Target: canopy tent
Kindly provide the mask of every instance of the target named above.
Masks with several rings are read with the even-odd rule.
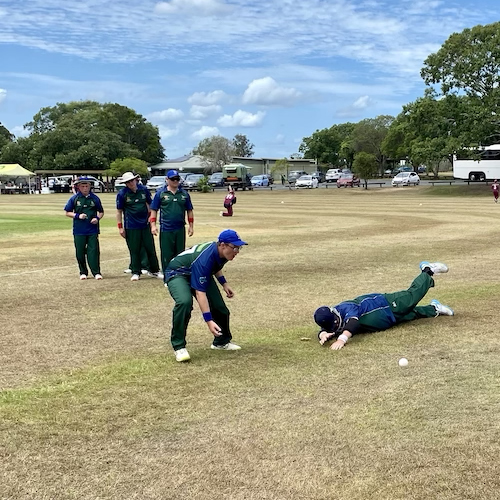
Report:
[[[35,176],[35,174],[18,164],[0,164],[0,177],[12,177],[10,178],[19,177],[28,177]]]

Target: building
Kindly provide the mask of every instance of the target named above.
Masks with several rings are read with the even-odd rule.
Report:
[[[205,168],[202,157],[198,155],[188,155],[172,160],[171,160],[149,167],[150,171],[152,175],[164,175],[168,170],[173,169],[183,172],[198,173],[203,173]],[[251,168],[251,175],[270,174],[275,162],[283,158],[263,158],[241,157],[232,157],[232,162],[242,164]],[[289,166],[288,171],[301,170],[311,173],[317,171],[317,164],[316,160],[310,159],[291,159],[287,159]]]

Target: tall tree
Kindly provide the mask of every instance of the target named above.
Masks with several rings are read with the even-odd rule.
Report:
[[[0,121],[0,150],[7,144],[12,142],[14,139],[16,137],[12,134],[10,132],[5,126],[4,127]]]
[[[240,134],[236,134],[234,138],[233,137],[234,156],[243,157],[252,157],[254,153],[253,152],[254,144],[250,142],[246,135]]]
[[[360,152],[355,155],[352,167],[354,171],[360,178],[364,180],[364,185],[365,189],[368,189],[368,179],[373,177],[377,172],[378,165],[376,156],[373,154],[364,152]]]
[[[192,154],[198,155],[202,156],[205,169],[207,173],[210,172],[220,171],[225,164],[231,163],[235,151],[233,141],[230,140],[222,136],[213,136],[204,139],[193,149]]]

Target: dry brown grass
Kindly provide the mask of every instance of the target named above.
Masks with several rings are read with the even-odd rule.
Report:
[[[233,220],[220,218],[221,193],[193,194],[196,222],[193,243],[212,239],[228,224],[250,243],[224,272],[238,295],[230,302],[234,338],[245,348],[239,353],[212,352],[207,330],[195,308],[188,335],[191,364],[176,365],[168,341],[172,301],[160,281],[147,279],[132,284],[122,270],[128,263],[127,251],[113,224],[114,195],[102,195],[107,212],[101,237],[103,282],[78,280],[69,221],[61,215],[66,196],[0,196],[0,296],[2,305],[0,351],[0,498],[11,499],[315,499],[499,499],[497,463],[499,436],[497,301],[499,293],[498,208],[486,192],[484,197],[430,196],[434,189],[408,189],[239,192]],[[418,271],[418,262],[425,258],[442,260],[450,265],[450,274],[437,277],[437,287],[428,294],[456,308],[456,317],[419,321],[376,334],[356,337],[344,350],[335,353],[317,344],[311,316],[315,308],[370,291],[392,291],[406,287]],[[397,359],[404,355],[411,361],[407,369],[398,368]]]

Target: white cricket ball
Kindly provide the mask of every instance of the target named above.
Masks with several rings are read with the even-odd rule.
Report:
[[[408,366],[408,360],[406,358],[403,358],[399,359],[398,363],[400,367],[404,367]]]
[[[284,202],[285,201],[281,201],[282,205]]]

